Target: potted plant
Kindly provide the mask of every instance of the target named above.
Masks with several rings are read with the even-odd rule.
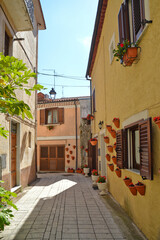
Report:
[[[160,129],[160,116],[156,116],[158,117],[154,117],[153,120],[158,126]]]
[[[73,156],[71,156],[71,159],[74,160],[76,158]]]
[[[65,155],[68,157],[66,158],[69,158],[69,154]]]
[[[110,125],[106,125],[107,130],[110,132],[111,132],[112,128],[112,126]]]
[[[76,147],[76,145],[73,145],[73,149],[77,148]]]
[[[145,185],[141,182],[137,181],[139,182],[135,184],[135,186],[137,190],[141,195],[145,195]]]
[[[106,157],[107,161],[110,161],[110,155],[108,154],[106,154]]]
[[[126,186],[130,186],[129,185],[132,181],[129,177],[125,176],[125,178],[123,180],[126,185]]]
[[[112,132],[110,132],[113,138],[116,138],[116,132],[113,128],[111,131]]]
[[[88,148],[85,148],[85,152],[88,153]]]
[[[94,146],[97,144],[98,140],[95,138],[91,138],[90,141],[91,145]]]
[[[107,189],[106,177],[104,176],[99,176],[96,182],[97,182],[98,189],[101,191],[100,194],[101,195],[106,195],[106,187]]]
[[[84,146],[82,144],[80,148],[83,150],[84,148]]]
[[[70,162],[70,160],[67,160],[68,165]]]
[[[107,164],[111,171],[114,171],[114,166],[111,162],[110,164]]]
[[[54,126],[50,126],[52,125],[48,126],[47,125],[48,130],[50,130],[54,129]]]
[[[123,43],[118,43],[117,47],[118,48],[113,50],[114,57],[118,58],[115,60],[118,61],[120,60],[121,65],[122,64],[124,64],[124,66],[131,66],[135,59],[137,58],[138,54],[138,42],[134,43],[130,43],[128,40],[124,40],[126,41],[123,41]]]
[[[74,169],[72,168],[68,168],[67,172],[70,173],[74,173]]]
[[[90,167],[89,169],[87,164],[85,164],[83,169],[84,171],[85,177],[88,177],[88,174],[90,170]]]
[[[116,143],[115,141],[113,148],[116,150]]]
[[[113,151],[113,146],[109,145],[107,147],[108,151],[112,153]]]
[[[77,168],[76,171],[76,173],[81,173],[82,171],[82,169],[81,168]]]
[[[69,153],[72,154],[74,152],[70,150]]]
[[[66,147],[65,150],[68,151],[69,149],[70,148]]]
[[[112,120],[114,124],[118,129],[120,125],[120,121],[119,118],[113,118],[113,120]]]
[[[104,136],[104,141],[105,143],[109,143],[109,137],[108,136]]]
[[[119,177],[121,177],[121,169],[117,168],[115,170],[116,175]]]
[[[93,120],[94,118],[94,116],[90,114],[87,115],[87,120]]]
[[[112,160],[114,164],[117,164],[117,157],[116,156],[112,156]]]
[[[97,183],[96,182],[99,176],[98,175],[98,171],[95,169],[92,170],[92,174],[91,178],[92,176],[93,186],[97,186]]]
[[[128,187],[130,191],[133,195],[137,195],[137,190],[134,184],[131,182],[128,186]]]

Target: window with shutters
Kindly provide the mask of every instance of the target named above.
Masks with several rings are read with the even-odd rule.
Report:
[[[121,168],[133,169],[134,170],[140,173],[140,175],[144,178],[152,180],[153,178],[152,156],[151,153],[151,118],[147,118],[149,119],[139,121],[134,123],[127,126],[123,129],[117,131],[116,138],[117,146],[116,144],[117,158],[117,165]]]
[[[41,109],[40,112],[40,125],[45,125],[49,124],[47,125],[56,124],[63,124],[64,122],[64,108],[51,108],[49,109]]]
[[[145,27],[144,21],[146,17],[145,14],[145,4],[146,4],[144,0],[124,0],[124,4],[123,2],[122,4],[119,11],[118,18],[119,38],[119,42],[122,43],[126,39],[133,43],[137,42],[137,41],[141,35]]]

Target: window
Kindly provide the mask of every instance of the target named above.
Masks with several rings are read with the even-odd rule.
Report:
[[[5,38],[4,42],[5,40],[4,47],[4,54],[5,56],[9,55],[10,39],[10,38],[6,31],[5,32]]]
[[[29,130],[28,137],[28,147],[31,148],[31,132]]]
[[[41,125],[52,124],[59,124],[57,123],[61,124],[64,123],[64,108],[52,108],[50,109],[44,109],[40,110],[40,123]]]
[[[128,39],[131,42],[136,42],[139,38],[145,27],[145,4],[144,0],[125,0],[123,4],[121,6],[118,16],[119,37],[119,41],[121,44],[124,40]]]
[[[92,98],[93,108],[93,113],[96,112],[95,98],[95,89],[94,89],[92,94]]]
[[[121,168],[134,169],[138,170],[143,178],[146,178],[152,180],[153,178],[152,155],[151,157],[151,118],[147,118],[149,119],[139,121],[134,123],[127,126],[123,129],[119,130],[116,135],[116,139],[117,145],[116,149],[117,153],[117,165]]]

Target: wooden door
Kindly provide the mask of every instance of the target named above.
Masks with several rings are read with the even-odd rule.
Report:
[[[56,146],[52,145],[50,146],[41,146],[40,149],[40,170],[43,171],[64,171],[65,169],[65,146],[63,145]]]
[[[11,187],[12,189],[15,185],[16,187],[16,133],[11,133]]]
[[[97,142],[96,146],[92,146],[89,140],[88,145],[88,165],[91,170],[96,169],[98,170],[98,144]]]

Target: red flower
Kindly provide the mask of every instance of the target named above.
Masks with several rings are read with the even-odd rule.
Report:
[[[124,47],[124,44],[122,43],[121,42],[120,47]]]

